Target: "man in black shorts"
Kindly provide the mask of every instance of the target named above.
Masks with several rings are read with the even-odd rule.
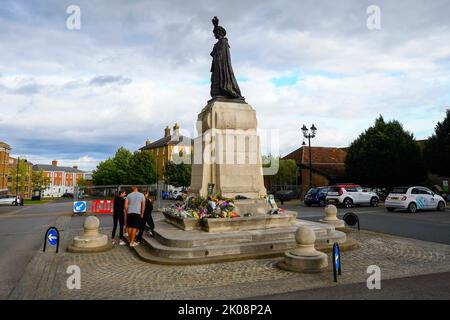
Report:
[[[127,232],[129,237],[130,243],[130,247],[134,247],[139,244],[135,241],[136,237],[136,234],[139,229],[141,225],[141,219],[143,218],[145,207],[145,198],[143,194],[138,191],[137,187],[134,186],[131,188],[132,192],[127,195],[125,203],[125,211],[127,214]]]

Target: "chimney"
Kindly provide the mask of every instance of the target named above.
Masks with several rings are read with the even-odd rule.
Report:
[[[179,127],[178,123],[175,123],[174,127],[173,128],[173,135],[175,136],[179,136]]]
[[[164,130],[165,134],[164,137],[166,137],[170,136],[170,128],[167,126]]]
[[[149,139],[147,139],[145,143],[146,146],[151,144],[151,140]]]
[[[73,169],[78,169],[78,167],[79,166],[75,165],[74,164]]]
[[[53,166],[57,166],[58,162],[57,160],[53,160],[52,163]]]

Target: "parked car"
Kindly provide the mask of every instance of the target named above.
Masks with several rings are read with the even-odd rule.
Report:
[[[176,189],[169,191],[169,199],[178,200],[182,200],[182,198],[184,194],[185,193],[181,190]]]
[[[8,195],[4,196],[0,196],[0,205],[23,205],[23,199],[20,197],[19,197]]]
[[[310,206],[314,205],[318,205],[323,208],[326,204],[326,200],[328,189],[327,187],[319,187],[317,188],[313,188],[309,190],[305,196],[304,203],[305,205]]]
[[[378,188],[373,188],[366,190],[368,191],[376,193],[381,201],[384,201],[386,198],[388,194],[388,191],[386,189]]]
[[[162,199],[167,200],[165,199],[169,199],[169,192],[165,191],[162,191]]]
[[[360,185],[354,184],[339,184],[337,185],[329,186],[326,201],[328,204],[341,205],[347,208],[352,207],[356,205],[369,205],[374,207],[378,206],[380,200],[378,195],[376,193],[369,191],[364,191]]]
[[[395,187],[389,194],[385,202],[386,211],[392,212],[396,209],[406,210],[411,213],[415,213],[418,210],[434,210],[443,211],[446,207],[446,203],[444,198],[434,193],[429,188],[418,186],[411,187]]]
[[[67,192],[63,194],[62,197],[65,198],[73,198],[74,196],[74,194],[73,193],[69,193]]]

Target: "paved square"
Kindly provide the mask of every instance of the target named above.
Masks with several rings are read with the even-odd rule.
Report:
[[[141,261],[129,247],[115,246],[110,252],[87,254],[75,254],[63,252],[59,255],[48,253],[38,253],[26,270],[25,274],[10,298],[48,299],[235,299],[274,294],[323,287],[334,286],[331,270],[320,274],[298,274],[278,269],[275,265],[282,258],[263,259],[190,266],[172,266],[151,264]],[[381,269],[383,279],[389,279],[450,271],[450,246],[369,232],[352,232],[348,235],[361,243],[361,249],[342,253],[343,273],[339,280],[341,284],[365,282],[368,276],[366,270],[369,265],[378,265]],[[66,270],[69,265],[78,265],[81,269],[81,290],[69,290],[66,286]],[[64,235],[65,239],[69,239],[75,234],[71,232]],[[109,228],[101,231],[107,233]]]

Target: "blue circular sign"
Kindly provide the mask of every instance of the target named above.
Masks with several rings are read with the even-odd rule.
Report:
[[[340,252],[338,244],[335,244],[333,247],[333,251],[334,263],[336,270],[339,270],[340,266]]]
[[[54,246],[57,244],[59,235],[58,236],[58,232],[55,228],[51,228],[47,233],[47,243],[48,241],[49,245]]]

